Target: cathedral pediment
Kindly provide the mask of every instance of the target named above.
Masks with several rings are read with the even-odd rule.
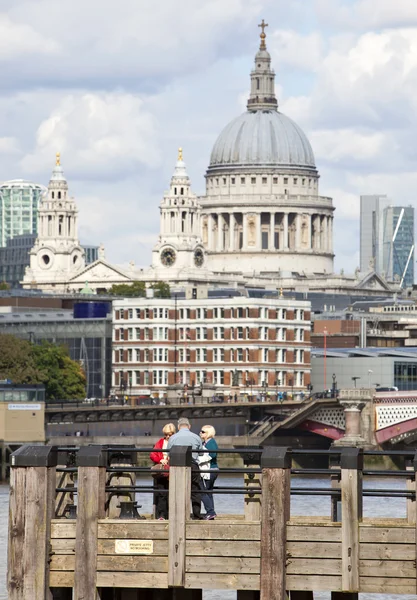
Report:
[[[386,291],[392,291],[392,287],[377,273],[373,271],[366,274],[362,280],[358,282],[357,289],[368,289]]]
[[[83,284],[87,281],[90,282],[96,282],[100,281],[108,283],[127,283],[134,280],[117,267],[108,263],[104,259],[99,259],[86,267],[69,280],[70,284],[78,283]]]

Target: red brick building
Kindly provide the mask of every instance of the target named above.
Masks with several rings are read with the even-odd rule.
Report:
[[[112,387],[115,395],[121,390],[132,396],[148,395],[164,397],[169,386],[201,386],[208,389],[214,395],[256,396],[260,394],[277,396],[279,390],[296,394],[306,390],[310,382],[310,302],[279,298],[220,297],[197,299],[164,299],[130,298],[113,301],[113,350]]]

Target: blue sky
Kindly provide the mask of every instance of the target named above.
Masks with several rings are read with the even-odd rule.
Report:
[[[57,150],[61,152],[63,166],[80,211],[80,234],[83,242],[105,244],[109,261],[147,266],[159,229],[159,204],[174,167],[178,145],[182,146],[195,193],[204,193],[204,175],[214,141],[226,123],[243,111],[249,84],[249,74],[259,39],[258,24],[263,17],[269,24],[267,42],[275,70],[280,109],[299,124],[311,139],[321,177],[321,194],[334,197],[336,269],[352,272],[359,263],[359,194],[363,193],[386,193],[395,201],[415,205],[416,192],[417,62],[417,2],[413,0],[194,0],[152,2],[141,0],[93,0],[64,3],[53,0],[0,0],[0,181],[21,177],[47,184]]]

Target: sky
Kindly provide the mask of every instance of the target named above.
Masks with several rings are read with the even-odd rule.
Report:
[[[359,194],[387,194],[395,203],[416,204],[417,176],[417,0],[180,0],[117,0],[72,0],[64,3],[51,0],[0,0],[0,180],[23,178],[47,185],[57,151],[79,210],[79,232],[82,243],[105,244],[108,262],[148,266],[159,231],[159,205],[174,169],[178,147],[182,146],[194,193],[204,194],[204,175],[216,137],[230,120],[244,111],[249,88],[249,75],[259,43],[258,23],[264,18],[267,23],[267,44],[275,71],[279,110],[301,125],[312,143],[320,176],[320,194],[333,197],[336,209],[334,231],[335,271],[353,272],[359,263]]]

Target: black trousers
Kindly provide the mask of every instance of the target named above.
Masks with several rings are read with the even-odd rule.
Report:
[[[200,475],[200,470],[197,463],[193,462],[191,468],[191,499],[193,516],[196,520],[201,518],[201,498]]]
[[[163,517],[164,519],[168,519],[168,500],[169,478],[163,476],[159,477],[154,477],[154,489],[155,515],[156,519]],[[165,489],[167,491],[164,493]]]

